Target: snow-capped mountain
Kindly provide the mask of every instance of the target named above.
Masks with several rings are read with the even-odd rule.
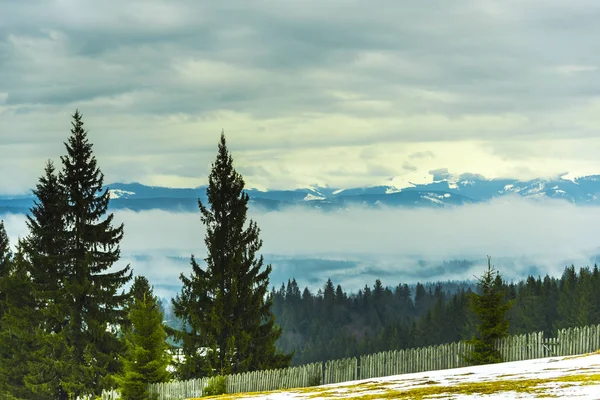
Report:
[[[452,177],[446,173],[439,173],[432,183],[416,185],[402,190],[418,190],[433,189],[457,193],[479,202],[510,194],[515,194],[527,198],[548,198],[563,199],[578,205],[589,204],[587,205],[600,204],[600,175],[587,176],[567,179],[565,175],[557,179],[536,179],[525,181],[521,181],[513,179],[487,179],[480,175],[470,174],[464,174],[457,177]]]
[[[451,207],[480,202],[507,195],[515,195],[532,199],[552,198],[561,199],[577,205],[600,205],[600,175],[573,177],[566,175],[556,179],[536,179],[525,181],[510,179],[489,179],[477,174],[450,175],[446,170],[431,171],[424,183],[415,183],[404,180],[392,180],[386,185],[356,188],[337,188],[314,186],[307,188],[292,190],[273,190],[263,191],[255,189],[247,189],[252,205],[272,210],[276,210],[289,206],[302,206],[324,210],[339,210],[354,205],[362,205],[370,207],[388,206],[415,207]],[[160,209],[172,211],[197,211],[197,199],[207,202],[205,187],[191,188],[172,188],[149,186],[138,183],[114,183],[106,186],[110,192],[112,209],[131,209],[137,211],[153,209]],[[33,204],[33,196],[0,196],[0,213],[26,213]]]

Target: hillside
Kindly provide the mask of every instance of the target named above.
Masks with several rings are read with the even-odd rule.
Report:
[[[437,371],[425,372],[364,380],[304,389],[289,390],[265,393],[242,394],[219,397],[225,399],[262,399],[269,400],[292,399],[330,399],[347,398],[360,400],[373,399],[425,399],[429,398],[458,399],[462,400],[471,399],[552,398],[587,399],[600,399],[600,353],[579,356],[557,357]]]

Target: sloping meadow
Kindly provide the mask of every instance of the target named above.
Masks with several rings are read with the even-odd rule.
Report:
[[[218,397],[222,399],[262,399],[269,400],[292,399],[354,399],[359,400],[382,399],[416,399],[437,398],[466,400],[471,399],[549,398],[594,399],[600,398],[600,353],[585,354],[587,355],[548,358],[436,371],[425,372],[362,380],[310,388],[269,392],[229,395]]]

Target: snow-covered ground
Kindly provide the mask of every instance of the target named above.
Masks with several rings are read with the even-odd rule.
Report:
[[[232,395],[237,399],[266,399],[270,400],[293,399],[334,399],[338,398],[367,399],[471,399],[559,398],[574,399],[600,399],[600,352],[587,355],[549,358],[489,365],[409,374],[309,388],[243,395]]]

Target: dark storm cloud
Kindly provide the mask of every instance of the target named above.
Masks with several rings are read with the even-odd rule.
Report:
[[[339,111],[339,107],[322,90],[327,77],[338,79],[323,88],[339,89],[342,81],[346,89],[379,99],[392,99],[406,89],[460,93],[460,99],[446,104],[440,99],[426,99],[427,94],[404,94],[407,100],[412,97],[415,102],[395,112],[414,115],[427,103],[454,116],[475,113],[517,111],[526,105],[531,111],[565,106],[565,102],[581,101],[600,92],[598,71],[572,75],[571,79],[549,79],[553,68],[568,65],[595,65],[598,61],[589,41],[581,40],[582,35],[591,37],[600,30],[593,21],[599,7],[595,2],[555,2],[554,7],[536,8],[530,4],[498,4],[487,1],[475,3],[466,1],[429,3],[384,1],[374,5],[356,1],[348,2],[330,0],[326,2],[231,1],[227,2],[187,1],[170,2],[144,1],[95,3],[84,1],[39,2],[33,8],[29,2],[5,2],[1,4],[3,14],[12,16],[0,25],[3,41],[2,87],[9,89],[8,104],[62,104],[147,89],[166,94],[153,112],[194,111],[226,107],[258,114],[289,113],[294,105],[308,111]],[[178,82],[173,66],[182,60],[204,60],[257,74],[257,78],[219,87],[203,87],[202,102],[191,101],[198,86]],[[131,112],[144,112],[145,108],[132,106]],[[282,106],[272,110],[273,100]]]

